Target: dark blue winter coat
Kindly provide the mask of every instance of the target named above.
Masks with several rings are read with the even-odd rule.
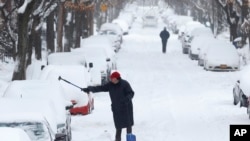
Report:
[[[88,89],[94,93],[97,92],[109,92],[109,94],[111,101],[111,108],[113,113],[113,117],[116,129],[119,129],[132,126],[134,125],[133,112],[133,106],[132,99],[134,95],[134,91],[132,89],[130,85],[126,80],[120,79],[118,83],[116,84],[109,82],[107,84],[99,86],[89,86]]]
[[[160,32],[160,36],[163,42],[164,40],[166,42],[170,36],[169,32],[165,29],[167,28],[164,28],[164,30]]]

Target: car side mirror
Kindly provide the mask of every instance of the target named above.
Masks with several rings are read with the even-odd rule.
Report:
[[[109,62],[110,60],[110,58],[107,58],[106,61]]]
[[[89,64],[89,68],[93,68],[93,63],[91,61]]]

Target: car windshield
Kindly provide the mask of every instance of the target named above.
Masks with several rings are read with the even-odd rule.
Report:
[[[155,19],[155,17],[153,16],[146,16],[146,19]]]
[[[28,134],[32,141],[49,141],[50,137],[48,133],[47,129],[42,123],[38,122],[16,122],[4,123],[0,122],[0,127],[5,127],[20,128],[22,129]]]
[[[105,31],[101,31],[100,34],[103,35],[117,35],[114,31],[108,30],[103,30]]]

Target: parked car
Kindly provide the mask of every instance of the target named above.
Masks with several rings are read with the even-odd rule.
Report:
[[[1,98],[0,101],[0,110],[1,114],[0,119],[0,127],[4,127],[19,128],[25,131],[26,133],[32,141],[59,141],[63,140],[68,141],[66,137],[66,133],[57,133],[57,124],[54,111],[53,112],[53,107],[50,102],[44,99],[36,100],[19,99]]]
[[[99,85],[107,83],[109,81],[109,77],[111,70],[115,70],[117,69],[116,60],[116,53],[111,49],[110,48],[109,44],[99,43],[99,40],[92,41],[96,43],[96,44],[90,43],[84,43],[81,48],[78,48],[71,51],[74,52],[80,52],[85,55],[86,59],[93,63],[93,67],[90,71],[92,78],[93,85]]]
[[[92,69],[92,62],[87,61],[87,60],[84,54],[80,52],[56,52],[58,53],[53,53],[49,55],[48,56],[47,63],[49,67],[49,65],[58,66],[70,66],[68,67],[75,66],[81,66],[80,68],[82,75],[83,75],[86,82],[91,83],[92,79],[91,81],[92,75],[91,77],[90,69]],[[39,76],[38,78],[39,80],[41,76]],[[55,78],[54,80],[56,80]],[[68,59],[65,59],[66,58]]]
[[[63,90],[66,94],[66,99],[74,104],[74,107],[70,109],[70,113],[73,115],[79,114],[86,115],[91,113],[94,108],[94,98],[92,94],[88,94],[80,90],[80,87],[86,87],[92,84],[85,72],[84,74],[83,72],[85,71],[83,67],[78,65],[73,65],[69,66],[63,65],[49,65],[44,68],[44,69],[41,74],[40,79],[45,80],[59,80]]]
[[[129,33],[129,25],[125,20],[121,19],[117,19],[119,18],[115,19],[111,22],[118,25],[122,28],[123,34],[124,35],[128,35]]]
[[[157,27],[158,23],[158,17],[155,15],[154,15],[149,14],[145,15],[142,17],[143,27]]]
[[[190,35],[185,35],[184,31],[182,36],[184,37],[181,38],[182,48],[182,53],[184,54],[188,54],[189,52],[189,50],[191,46],[190,43],[191,45],[192,37],[191,39]]]
[[[109,50],[113,50],[113,52],[118,52],[120,48],[119,49],[119,45],[118,47],[114,41],[113,43],[113,39],[112,41],[109,37],[100,35],[93,35],[87,38],[83,38],[85,39],[81,40],[81,45],[82,47],[89,46],[98,46],[98,47],[102,46],[107,49]]]
[[[19,128],[5,127],[0,127],[0,134],[1,140],[6,141],[32,141],[25,131],[24,130]]]
[[[235,85],[233,89],[233,104],[236,105],[239,103],[240,103],[240,107],[248,107],[248,98],[243,92],[240,87],[240,80],[237,80]]]
[[[233,104],[236,105],[239,103],[240,103],[240,107],[246,107],[247,109],[247,113],[250,119],[250,103],[249,105],[250,99],[250,81],[248,76],[250,76],[250,67],[248,66],[246,66],[241,72],[240,77],[236,82],[235,86],[233,88]]]
[[[55,52],[57,53],[52,53],[48,55],[47,64],[48,65],[79,65],[84,66],[87,70],[88,68],[88,63],[89,63],[86,59],[84,55],[70,52]],[[65,59],[66,58],[68,59]]]
[[[204,68],[205,70],[224,71],[235,71],[240,69],[240,59],[236,49],[231,43],[221,40],[215,40],[214,45],[209,47],[204,55]]]
[[[64,133],[66,134],[69,141],[71,140],[71,116],[68,110],[68,109],[72,107],[72,103],[71,102],[66,100],[65,94],[62,88],[57,80],[51,81],[53,80],[15,80],[10,83],[3,95],[4,98],[23,99],[29,99],[36,100],[47,99],[48,101],[52,101],[55,106],[55,110],[54,110],[57,123],[57,132],[60,133]]]
[[[190,42],[190,46],[188,51],[188,55],[191,60],[199,60],[199,54],[201,51],[201,50],[205,49],[208,44],[211,45],[209,44],[215,40],[212,39],[215,39],[211,36],[207,36],[203,35],[204,36],[194,36],[191,43]]]
[[[123,33],[122,28],[118,25],[114,23],[105,23],[101,25],[99,32],[108,31],[112,31],[117,37],[118,35],[118,39],[120,42],[121,44],[123,41]]]
[[[192,33],[191,35],[192,31],[196,28],[203,27],[205,26],[200,23],[196,21],[188,21],[186,24],[182,25],[182,32],[181,30],[182,34],[181,42],[182,44],[182,51],[184,54],[188,54],[191,44],[193,37]]]
[[[216,43],[218,39],[216,39],[212,37],[213,38],[209,37],[205,37],[205,40],[201,41],[203,42],[202,47],[198,48],[197,48],[199,52],[198,53],[198,66],[204,66],[204,57],[206,53],[206,52],[210,46],[214,46],[218,45]]]
[[[115,47],[115,51],[118,52],[120,49],[121,48],[122,36],[117,34],[117,32],[111,29],[108,29],[104,27],[102,26],[104,25],[102,25],[99,32],[99,35],[103,35],[108,37],[113,43]],[[107,26],[108,23],[107,22],[104,26]],[[118,26],[119,25],[113,24],[114,25]]]
[[[118,17],[116,18],[118,19],[126,22],[128,26],[129,29],[131,29],[133,23],[135,18],[135,14],[134,16],[133,12],[130,12],[125,10],[125,11],[119,13]]]

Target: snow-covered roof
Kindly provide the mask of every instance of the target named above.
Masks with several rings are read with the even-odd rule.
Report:
[[[48,64],[57,65],[81,65],[86,66],[87,64],[87,62],[84,56],[84,54],[75,53],[69,52],[56,52],[58,53],[53,53],[48,56]],[[63,59],[66,58],[68,59]]]
[[[31,141],[30,137],[29,137],[25,131],[19,128],[4,127],[0,127],[0,136],[1,140],[6,141]]]
[[[53,102],[56,110],[53,112],[56,112],[57,121],[60,122],[64,122],[66,118],[66,115],[65,106],[69,104],[66,99],[66,95],[63,91],[57,79],[55,80],[18,80],[12,81],[6,90],[3,95],[3,97],[10,98],[14,98],[27,99],[36,100],[45,99]]]
[[[5,98],[1,98],[0,101],[0,113],[2,114],[0,117],[0,122],[32,122],[30,121],[39,122],[43,122],[46,120],[48,121],[53,131],[56,132],[57,130],[57,121],[55,111],[55,107],[52,102],[45,99],[39,99],[35,100],[27,99],[21,99]]]

